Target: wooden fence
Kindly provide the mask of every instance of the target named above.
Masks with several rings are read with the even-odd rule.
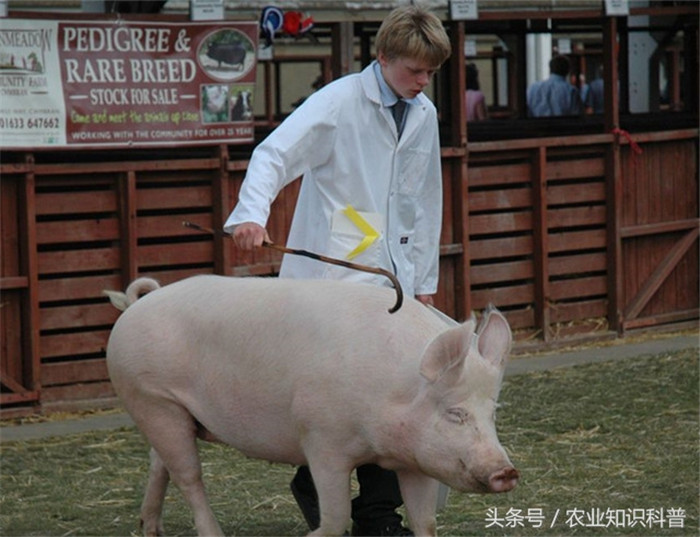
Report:
[[[622,146],[610,135],[601,135],[471,144],[468,173],[469,195],[471,308],[480,309],[490,300],[507,310],[512,326],[549,342],[577,334],[613,330],[617,332],[698,318],[698,207],[697,130],[689,130],[634,136],[642,148],[637,153],[628,142]]]
[[[436,305],[458,319],[493,302],[506,313],[520,343],[551,344],[569,341],[576,336],[605,337],[631,329],[697,321],[698,312],[698,129],[634,135],[642,150],[638,155],[626,140],[610,134],[471,143],[468,152],[443,148],[445,206],[441,244],[441,282]],[[102,294],[102,289],[123,289],[135,276],[150,275],[165,284],[196,274],[215,273],[239,276],[275,274],[280,255],[265,248],[251,253],[238,252],[232,241],[182,227],[184,219],[218,229],[235,203],[248,161],[231,159],[225,145],[187,151],[144,151],[125,158],[121,152],[91,153],[89,160],[75,158],[74,153],[4,153],[1,166],[2,290],[2,413],[111,397],[104,356],[109,331],[118,314]],[[288,186],[275,203],[269,228],[273,240],[285,242],[299,183]]]

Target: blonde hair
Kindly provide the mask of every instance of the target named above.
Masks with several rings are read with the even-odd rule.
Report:
[[[382,53],[390,60],[402,57],[410,57],[437,67],[443,64],[451,54],[451,47],[449,39],[439,18],[430,12],[418,6],[411,5],[394,9],[383,21],[377,33],[375,42],[377,53]]]

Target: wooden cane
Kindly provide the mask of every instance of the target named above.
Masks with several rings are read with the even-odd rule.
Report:
[[[397,299],[395,305],[388,312],[393,314],[401,308],[403,301],[403,292],[400,283],[394,274],[384,269],[363,265],[325,256],[304,250],[290,248],[270,242],[264,241],[262,246],[268,248],[284,253],[289,254],[302,256],[327,263],[340,266],[354,270],[381,275],[386,277],[392,282],[397,294]],[[233,239],[232,235],[221,230],[216,230],[209,228],[187,221],[183,221],[182,225],[189,228],[219,236],[223,236]]]

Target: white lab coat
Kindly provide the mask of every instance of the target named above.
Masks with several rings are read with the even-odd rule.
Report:
[[[438,280],[439,244],[442,213],[442,184],[438,126],[435,106],[421,93],[410,107],[400,140],[390,110],[382,106],[378,82],[371,64],[361,72],[340,78],[313,94],[262,142],[253,152],[237,204],[224,226],[227,233],[243,222],[255,222],[265,228],[272,202],[284,186],[303,174],[301,188],[287,242],[288,246],[343,259],[359,244],[365,235],[341,213],[349,204],[377,226],[381,237],[351,261],[395,272],[407,296],[436,293]],[[293,255],[285,255],[279,277],[348,279],[390,286],[390,281],[383,276],[356,271]]]

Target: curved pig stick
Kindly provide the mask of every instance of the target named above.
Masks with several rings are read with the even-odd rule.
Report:
[[[385,276],[392,282],[397,294],[397,299],[395,305],[389,309],[389,313],[394,313],[401,308],[403,301],[403,292],[400,283],[394,274],[384,269],[353,263],[338,259],[325,256],[304,250],[290,248],[265,241],[262,246],[289,254],[302,256],[351,269]],[[221,235],[231,238],[233,236],[221,230],[215,230],[187,221],[182,221],[183,226],[216,235]]]

